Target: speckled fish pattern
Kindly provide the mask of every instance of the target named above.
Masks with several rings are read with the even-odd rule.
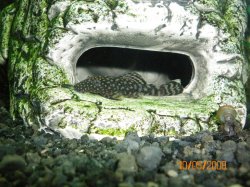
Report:
[[[175,81],[171,81],[165,84],[162,84],[158,89],[154,84],[149,84],[143,79],[141,75],[135,72],[131,72],[120,76],[115,77],[109,76],[92,76],[74,85],[74,89],[78,92],[85,93],[91,93],[100,95],[104,97],[112,99],[116,99],[122,97],[129,97],[136,98],[142,95],[161,96],[165,96],[176,95],[182,93],[183,89],[182,85]]]

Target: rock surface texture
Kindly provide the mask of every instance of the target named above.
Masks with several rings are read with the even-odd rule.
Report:
[[[141,135],[154,133],[158,136],[165,135],[189,135],[204,130],[217,130],[217,123],[215,115],[220,106],[229,105],[233,106],[237,113],[236,121],[244,127],[246,115],[246,103],[244,85],[247,78],[247,68],[242,41],[246,27],[246,6],[245,1],[237,0],[226,1],[216,0],[198,0],[194,1],[184,0],[163,1],[107,0],[54,0],[50,1],[44,0],[37,1],[19,0],[3,10],[0,15],[0,63],[9,63],[9,74],[11,107],[11,114],[14,118],[21,117],[27,125],[50,129],[61,133],[68,138],[80,138],[83,133],[89,133],[122,136],[128,131],[135,130]],[[139,98],[126,98],[116,101],[91,94],[79,93],[69,88],[62,87],[63,84],[77,84],[76,66],[78,58],[88,49],[101,46],[121,47],[166,52],[173,52],[188,55],[193,63],[193,76],[191,82],[184,89],[183,93],[177,96],[167,97],[157,97],[147,96]]]

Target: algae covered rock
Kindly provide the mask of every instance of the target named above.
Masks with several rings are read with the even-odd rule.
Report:
[[[246,5],[244,0],[221,1],[217,0],[209,0],[186,1],[176,0],[171,1],[97,0],[57,0],[50,1],[42,0],[36,1],[18,0],[0,12],[0,64],[9,63],[8,75],[10,87],[11,113],[14,118],[21,117],[27,125],[59,131],[68,138],[79,138],[85,133],[122,136],[128,131],[135,130],[141,135],[149,134],[164,135],[186,135],[195,133],[201,130],[217,130],[217,121],[214,115],[220,106],[229,105],[233,106],[237,112],[236,121],[244,127],[246,115],[246,100],[244,87],[247,77],[247,65],[242,42],[246,26]],[[79,81],[77,73],[77,62],[81,55],[93,47],[112,47],[164,52],[162,53],[173,52],[188,56],[192,62],[192,77],[190,81],[185,87],[183,93],[177,96],[126,98],[119,100],[112,100],[88,93],[79,93],[70,88],[61,85],[74,84]]]

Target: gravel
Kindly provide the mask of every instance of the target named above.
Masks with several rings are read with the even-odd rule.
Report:
[[[123,140],[118,140],[115,138],[105,137],[99,141],[84,135],[78,140],[74,139],[70,140],[63,137],[59,133],[50,134],[43,131],[37,132],[34,128],[25,126],[20,120],[13,121],[7,111],[2,107],[0,110],[0,186],[8,187],[15,186],[69,186],[76,187],[80,186],[115,187],[151,187],[180,186],[191,187],[195,186],[202,187],[237,187],[250,186],[250,130],[244,130],[236,136],[229,137],[221,133],[213,133],[206,131],[201,132],[195,135],[169,141],[169,137],[154,137],[154,135],[139,137],[136,132],[129,132]],[[213,170],[198,168],[197,163],[201,164],[212,162],[216,164],[225,160],[227,169],[221,170]],[[196,162],[196,170],[191,164]]]

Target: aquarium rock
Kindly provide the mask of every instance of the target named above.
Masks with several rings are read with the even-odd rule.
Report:
[[[140,136],[151,134],[158,136],[172,135],[173,137],[191,135],[203,130],[218,131],[218,121],[215,116],[217,110],[222,106],[231,105],[236,111],[235,123],[239,123],[243,128],[246,117],[246,101],[244,85],[247,79],[247,65],[244,53],[243,41],[247,21],[246,4],[244,0],[236,0],[226,1],[216,0],[208,1],[204,0],[188,1],[175,0],[171,1],[166,0],[160,1],[150,0],[146,1],[124,0],[54,0],[50,1],[44,0],[36,1],[18,0],[0,12],[0,64],[8,63],[8,74],[10,93],[10,109],[13,119],[22,118],[26,126],[31,126],[35,129],[44,129],[49,133],[59,132],[67,138],[80,138],[85,133],[98,135],[124,137],[128,131],[137,131]],[[79,82],[76,71],[77,61],[80,56],[89,49],[98,47],[112,47],[185,54],[191,59],[193,69],[191,82],[184,88],[182,93],[176,96],[144,96],[137,98],[122,98],[118,100],[108,99],[98,95],[87,93],[80,93],[71,88],[63,85],[73,85]],[[36,140],[37,146],[42,146],[44,140]],[[55,184],[65,176],[58,175]],[[142,166],[151,169],[155,168],[157,163],[153,166]]]

